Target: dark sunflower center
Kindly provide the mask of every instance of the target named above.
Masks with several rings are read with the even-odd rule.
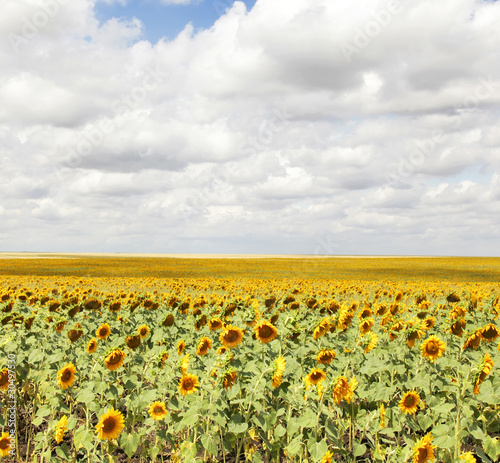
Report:
[[[103,337],[107,335],[107,329],[105,328],[101,328],[100,332],[99,333],[101,337]]]
[[[315,372],[311,374],[311,380],[316,381],[320,380],[322,377],[322,376],[320,372]]]
[[[9,440],[8,440],[5,438],[0,440],[0,449],[4,450],[8,448],[10,444]]]
[[[418,456],[418,461],[423,463],[423,462],[427,461],[428,455],[428,453],[427,448],[419,448],[418,451],[419,455]]]
[[[109,364],[113,365],[119,362],[121,358],[121,355],[118,353],[113,353],[110,357],[108,361]]]
[[[405,400],[405,404],[407,407],[411,407],[414,406],[415,402],[415,397],[413,396],[407,396]]]
[[[7,384],[8,380],[8,374],[6,372],[2,372],[0,375],[0,386]]]
[[[488,329],[482,332],[482,336],[486,339],[490,339],[495,337],[497,334],[495,329],[491,327],[488,328]]]
[[[220,327],[221,326],[220,322],[216,321],[215,321],[211,323],[212,328],[216,329]]]
[[[225,337],[226,341],[229,342],[235,342],[238,338],[238,332],[235,330],[229,330],[224,337]]]
[[[200,346],[202,351],[206,350],[208,347],[208,343],[205,341],[204,340],[201,344],[201,346]]]
[[[69,381],[72,375],[71,371],[67,369],[65,369],[61,377],[61,379],[64,383],[65,382]]]
[[[439,349],[437,344],[433,341],[432,341],[430,342],[429,342],[426,349],[429,354],[434,354],[438,353]]]
[[[260,337],[264,338],[268,338],[272,336],[273,334],[273,329],[270,327],[266,325],[265,325],[261,327],[259,331]]]
[[[116,425],[116,421],[114,417],[109,417],[105,419],[103,423],[103,431],[106,433],[113,431]]]
[[[147,334],[147,330],[146,328],[142,328],[140,332],[142,336],[145,336]]]
[[[163,412],[163,411],[162,407],[158,406],[157,405],[154,409],[153,413],[158,414],[162,414]]]
[[[184,389],[187,390],[191,390],[193,387],[193,383],[190,379],[186,379],[184,382]]]

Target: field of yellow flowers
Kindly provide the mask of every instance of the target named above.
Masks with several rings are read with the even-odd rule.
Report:
[[[59,258],[49,259],[0,259],[0,428],[0,460],[33,462],[316,462],[497,462],[500,458],[500,259],[447,258],[409,259],[207,259]]]

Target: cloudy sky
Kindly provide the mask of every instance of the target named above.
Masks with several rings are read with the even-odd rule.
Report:
[[[92,252],[318,254],[500,255],[500,2],[481,0],[247,0],[0,0],[0,251]]]

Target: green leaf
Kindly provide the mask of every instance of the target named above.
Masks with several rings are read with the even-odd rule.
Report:
[[[62,443],[62,444],[56,447],[56,454],[64,460],[69,460],[71,456],[69,449],[66,443]]]
[[[137,449],[140,442],[140,435],[137,433],[133,433],[129,434],[122,434],[120,438],[120,444],[123,449],[130,459],[135,453]]]
[[[200,419],[198,414],[196,413],[189,413],[191,414],[187,414],[182,420],[182,424],[185,426],[192,426],[198,422],[199,420]]]
[[[231,432],[236,434],[244,432],[248,429],[248,423],[246,423],[243,416],[239,414],[237,414],[232,416],[230,421],[228,423],[228,430]]]
[[[77,450],[82,446],[89,451],[93,449],[92,438],[93,440],[93,434],[82,425],[75,432],[73,437],[75,447]]]
[[[353,443],[353,453],[354,457],[358,457],[362,456],[366,452],[367,448],[365,444],[355,443],[357,442]]]
[[[85,389],[80,392],[77,397],[77,400],[86,404],[89,404],[95,401],[95,395],[93,391],[91,390]]]
[[[313,459],[319,462],[322,458],[327,452],[328,450],[328,446],[325,441],[317,442],[315,442],[313,438],[309,442],[308,449]]]
[[[292,456],[297,455],[301,450],[302,443],[301,440],[301,436],[298,436],[292,440],[286,448],[287,453],[291,455]]]
[[[280,424],[277,424],[279,425],[275,428],[274,433],[275,438],[279,438],[286,434],[286,431],[284,427]]]
[[[498,461],[498,457],[500,456],[500,440],[497,438],[491,438],[488,435],[483,443],[483,447],[487,455],[494,461]]]

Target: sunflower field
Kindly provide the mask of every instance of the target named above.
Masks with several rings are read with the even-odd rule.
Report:
[[[426,279],[424,264],[414,263],[422,274],[414,277],[411,258],[391,269],[379,260],[378,267],[385,269],[376,278],[377,258],[364,264],[374,272],[362,279],[363,260],[315,264],[294,261],[265,262],[264,274],[231,274],[235,261],[208,262],[202,276],[197,261],[179,263],[184,268],[192,264],[196,276],[165,277],[161,261],[139,263],[146,275],[117,276],[116,262],[86,259],[86,269],[94,262],[99,273],[82,275],[77,261],[62,263],[56,276],[53,262],[20,261],[0,264],[0,406],[0,459],[19,462],[319,462],[497,462],[500,458],[500,290],[497,260],[480,263],[485,277],[467,278],[465,266],[455,274],[443,271],[443,277],[436,276],[447,262],[430,265]],[[8,425],[13,380],[15,384],[16,432],[11,436]],[[341,278],[331,275],[341,268],[354,277]]]

